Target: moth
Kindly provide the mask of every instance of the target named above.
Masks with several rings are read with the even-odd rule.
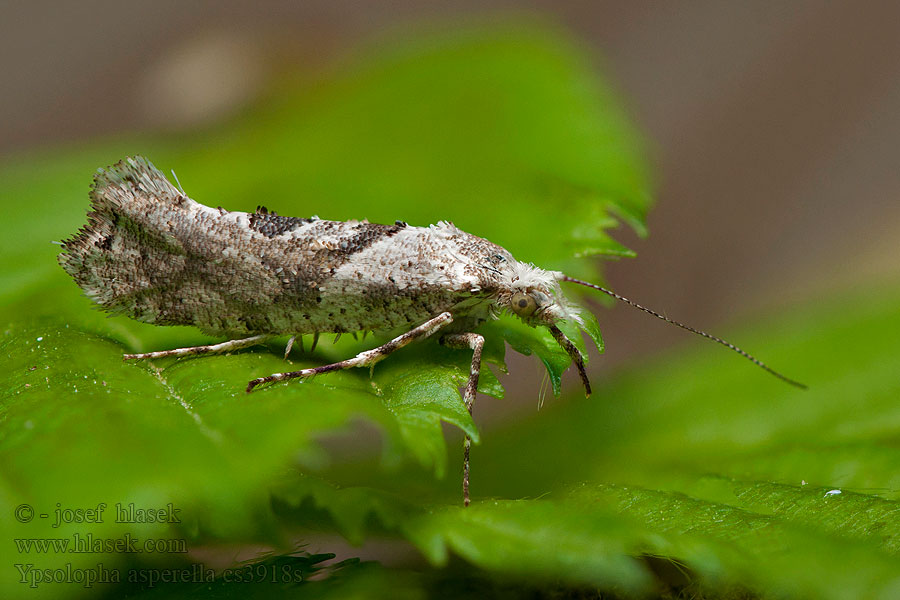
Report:
[[[227,338],[223,343],[123,356],[128,360],[227,352],[258,344],[274,336],[290,334],[286,358],[296,337],[311,333],[314,347],[320,333],[403,332],[382,345],[336,363],[266,376],[248,382],[247,393],[263,384],[304,378],[353,367],[369,367],[410,343],[440,333],[440,342],[448,347],[472,350],[471,370],[462,397],[471,414],[479,379],[484,338],[474,330],[481,324],[507,311],[532,327],[546,327],[577,368],[587,396],[592,392],[581,352],[556,324],[566,320],[581,324],[580,309],[564,297],[560,284],[566,282],[590,287],[663,320],[728,347],[789,384],[803,387],[727,341],[677,322],[602,287],[516,260],[507,250],[487,240],[462,231],[446,220],[424,228],[398,221],[391,225],[281,216],[260,206],[254,214],[207,207],[190,199],[145,158],[131,157],[95,174],[87,225],[64,243],[58,262],[92,300],[106,311],[159,325],[192,325],[211,335]],[[471,439],[464,439],[463,492],[465,506],[469,504],[469,458]]]

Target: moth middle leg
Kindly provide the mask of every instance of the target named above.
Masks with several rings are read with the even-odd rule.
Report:
[[[362,352],[352,358],[334,363],[292,372],[278,373],[252,380],[248,384],[246,390],[249,394],[258,385],[299,378],[306,378],[323,373],[349,368],[373,365],[395,351],[418,339],[426,338],[454,320],[450,312],[444,312],[409,331],[376,348]]]
[[[444,335],[441,339],[441,343],[449,347],[462,349],[469,348],[473,351],[470,373],[464,392],[464,402],[471,417],[480,375],[481,361],[484,339],[481,335],[474,333],[455,333]],[[467,434],[464,442],[463,487],[464,507],[470,504],[469,484],[471,439]]]

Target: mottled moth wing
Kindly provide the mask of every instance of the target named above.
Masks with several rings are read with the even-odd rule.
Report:
[[[251,306],[281,290],[281,283],[276,276],[258,267],[259,257],[240,251],[233,239],[237,224],[224,217],[227,211],[205,207],[189,199],[167,180],[163,174],[145,159],[136,157],[124,160],[96,175],[91,191],[91,211],[88,216],[88,224],[71,239],[64,242],[59,262],[91,299],[108,311],[158,325],[195,325],[210,333],[229,335],[265,331],[270,324]]]
[[[343,222],[281,216],[260,207],[255,214],[207,207],[188,198],[147,160],[136,156],[98,173],[91,191],[92,204],[87,226],[65,244],[59,262],[91,299],[106,310],[158,325],[194,325],[211,334],[237,338],[257,334],[292,334],[406,329],[459,305],[475,293],[484,296],[479,302],[489,304],[477,257],[503,249],[445,223],[427,228],[410,227],[403,223],[384,225],[352,220]]]
[[[146,199],[151,198],[161,206],[174,206],[182,195],[159,171],[142,157],[123,160],[110,168],[98,170],[91,188],[91,209],[88,215],[88,223],[72,238],[63,242],[63,252],[58,257],[59,263],[89,297],[107,311],[124,314],[150,322],[158,322],[157,316],[150,311],[137,310],[142,298],[158,292],[159,278],[154,278],[147,268],[163,257],[185,256],[183,245],[172,235],[163,233],[149,221],[153,216],[147,212]],[[171,268],[161,269],[162,276],[168,276]]]

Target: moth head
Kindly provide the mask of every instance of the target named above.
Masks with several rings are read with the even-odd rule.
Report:
[[[573,320],[580,322],[577,307],[570,304],[562,294],[558,281],[558,273],[539,269],[528,264],[518,263],[514,267],[507,283],[498,299],[498,304],[531,326],[550,326],[561,320]]]
[[[505,288],[498,299],[499,304],[531,326],[546,327],[555,340],[570,357],[577,368],[585,389],[586,395],[590,395],[590,384],[584,366],[584,358],[576,346],[555,324],[560,321],[574,321],[580,325],[583,324],[576,307],[570,304],[562,294],[559,284],[564,274],[552,271],[546,271],[525,263],[513,263],[509,272],[509,279]]]

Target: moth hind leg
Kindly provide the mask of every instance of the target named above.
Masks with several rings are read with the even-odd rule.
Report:
[[[463,349],[468,348],[473,351],[470,373],[464,392],[464,402],[471,417],[480,375],[481,362],[484,339],[481,335],[474,333],[455,333],[444,335],[441,339],[441,343],[451,348]],[[469,486],[471,438],[467,434],[464,441],[463,488],[464,505],[468,506],[470,502]]]
[[[230,340],[216,344],[181,348],[146,353],[128,354],[123,355],[123,360],[132,360],[153,359],[169,357],[176,357],[192,355],[224,353],[244,348],[262,343],[272,336],[263,334],[235,340]]]

